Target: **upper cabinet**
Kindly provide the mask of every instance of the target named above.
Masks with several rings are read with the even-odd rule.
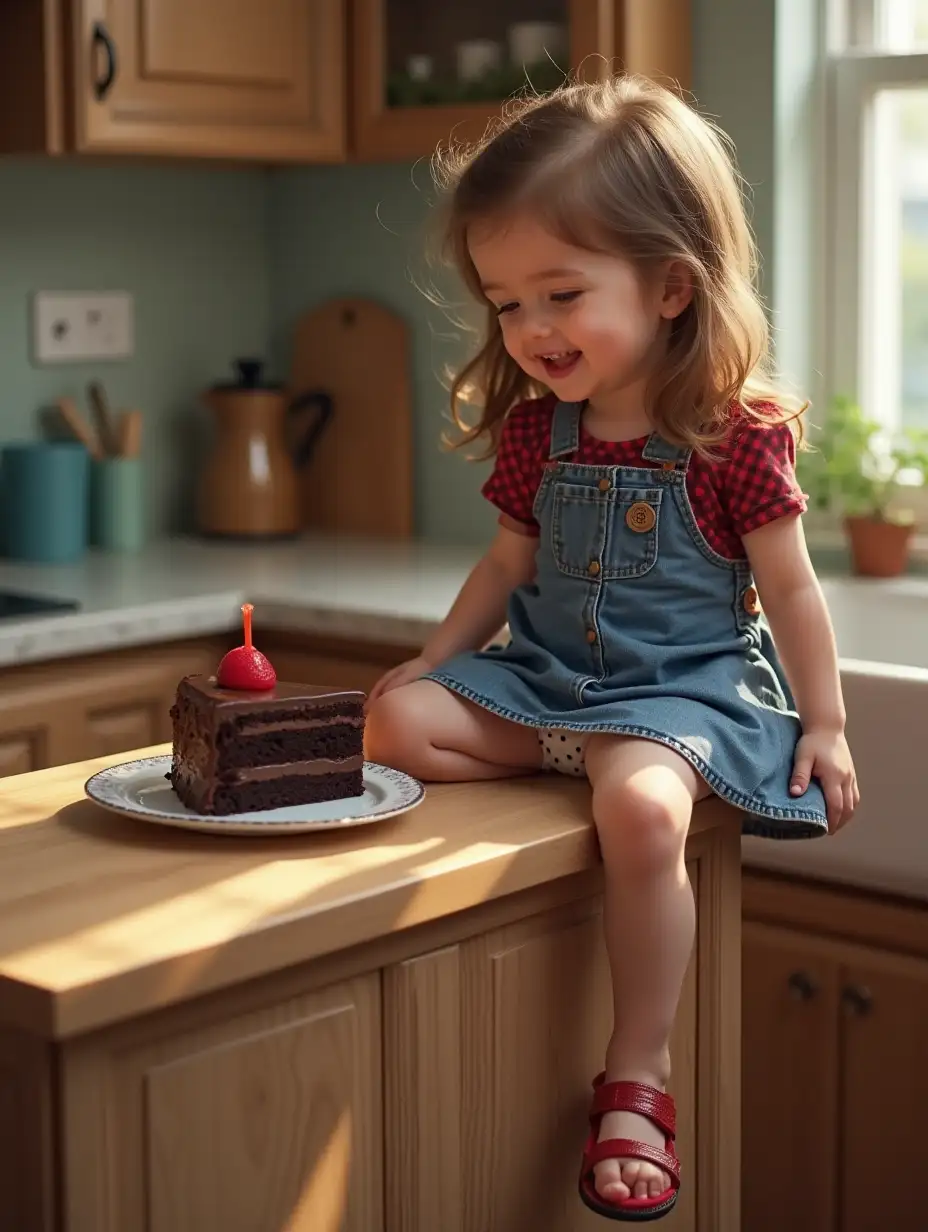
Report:
[[[689,0],[463,0],[441,3],[430,0],[355,0],[352,29],[353,151],[361,161],[426,157],[441,141],[478,138],[506,99],[530,84],[538,92],[548,91],[563,81],[567,73],[594,78],[619,67],[674,79],[688,87],[690,75]]]
[[[4,150],[194,157],[283,163],[339,161],[345,156],[345,0],[2,0],[0,7],[0,142]]]
[[[216,158],[270,163],[399,160],[426,157],[442,139],[478,135],[504,99],[530,81],[537,90],[548,90],[571,71],[593,76],[616,66],[690,83],[689,0],[226,0],[2,0],[0,7],[0,151]]]
[[[341,157],[344,147],[344,0],[76,0],[72,3],[71,54],[74,67],[74,140],[77,150],[209,155],[275,161],[317,161]]]

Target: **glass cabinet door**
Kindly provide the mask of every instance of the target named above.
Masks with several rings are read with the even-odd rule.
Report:
[[[500,102],[525,86],[527,78],[538,91],[550,90],[562,81],[569,64],[569,24],[566,0],[479,0],[456,4],[432,0],[384,0],[384,100],[388,108],[462,105]]]
[[[454,136],[473,137],[479,135],[502,102],[528,85],[543,93],[563,82],[565,74],[591,52],[613,56],[612,39],[600,39],[599,11],[607,14],[610,27],[615,0],[354,0],[353,57],[354,85],[354,153],[363,158],[416,158],[429,155],[437,143]]]

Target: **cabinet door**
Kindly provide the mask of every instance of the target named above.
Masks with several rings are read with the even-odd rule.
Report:
[[[218,646],[207,640],[203,643],[182,643],[58,661],[11,670],[5,677],[0,704],[0,777],[115,753],[127,752],[171,739],[170,710],[179,680],[184,674],[214,670],[219,654]]]
[[[744,1229],[756,1232],[836,1232],[835,1184],[838,1113],[838,1064],[836,1029],[838,996],[838,962],[816,948],[814,937],[746,921],[743,927],[742,1216]]]
[[[386,1225],[407,1232],[482,1232],[532,1228],[549,1232],[599,1232],[603,1221],[580,1203],[577,1184],[593,1076],[599,1071],[612,1026],[613,1004],[598,902],[590,901],[547,912],[387,970],[384,983]],[[672,1087],[680,1114],[679,1149],[692,1181],[682,1190],[672,1226],[696,1232],[695,1092],[696,978],[693,964],[686,981],[673,1039],[675,1071]]]
[[[928,962],[889,954],[873,954],[841,968],[841,1040],[843,1127],[841,1193],[841,1232],[869,1232],[873,1229],[922,1227],[924,1218],[921,1167],[928,1116],[928,1074],[924,1065],[928,1048]]]
[[[383,1232],[380,1024],[380,976],[374,974],[249,1010],[228,1008],[244,991],[158,1015],[65,1047],[63,1065],[64,1227],[102,1232],[273,1232]]]
[[[481,137],[489,119],[498,114],[505,99],[530,85],[541,93],[555,87],[569,70],[595,76],[617,61],[632,72],[655,73],[688,86],[690,51],[690,0],[486,0],[442,4],[427,0],[353,0],[353,149],[361,159],[401,159],[429,155],[440,142]]]
[[[341,159],[344,151],[344,0],[106,0],[74,0],[73,49],[75,64],[75,140],[78,150],[282,161],[291,160],[320,161]]]

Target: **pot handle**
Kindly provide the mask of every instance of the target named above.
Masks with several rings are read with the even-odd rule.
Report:
[[[315,408],[316,413],[306,431],[296,437],[293,449],[294,464],[300,469],[309,464],[320,437],[332,418],[334,413],[334,404],[330,395],[322,390],[310,390],[297,395],[288,407],[288,418],[292,419],[303,415],[310,407]]]

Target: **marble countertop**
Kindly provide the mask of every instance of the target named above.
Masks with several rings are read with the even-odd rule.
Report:
[[[420,645],[445,615],[481,549],[307,537],[286,543],[247,545],[180,538],[158,541],[137,555],[91,553],[74,565],[48,566],[0,560],[0,588],[77,601],[81,607],[75,612],[0,621],[0,667],[228,631],[239,627],[241,602],[255,603],[255,630],[272,627],[407,646]]]

